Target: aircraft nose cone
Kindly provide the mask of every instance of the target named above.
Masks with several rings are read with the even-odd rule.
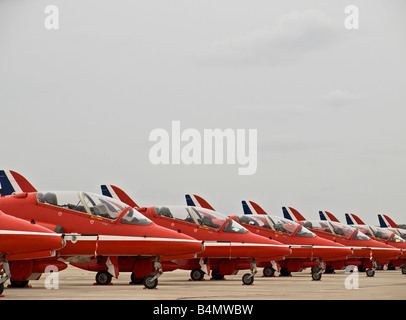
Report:
[[[161,250],[161,254],[170,256],[171,255],[194,254],[200,252],[204,250],[204,246],[203,241],[199,240],[178,232],[164,228],[159,226],[159,236],[162,241]]]
[[[244,243],[245,249],[244,247],[245,256],[262,258],[265,257],[267,258],[288,256],[291,252],[290,246],[281,243],[277,241],[265,238],[264,237],[252,234]]]
[[[374,258],[397,258],[403,255],[401,249],[397,248],[381,243],[378,244],[380,245],[375,245],[372,250],[372,254]]]
[[[342,244],[337,243],[326,239],[320,238],[314,243],[313,250],[313,255],[322,258],[350,257],[353,253],[351,247],[348,247]]]

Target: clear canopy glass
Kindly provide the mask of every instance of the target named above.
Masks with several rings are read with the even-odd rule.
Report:
[[[287,219],[275,216],[263,215],[245,215],[237,217],[239,222],[257,226],[274,230],[283,233],[292,234],[296,232],[295,236],[310,237],[315,237],[315,234],[306,228],[295,222]]]
[[[47,204],[84,213],[91,215],[113,220],[117,219],[120,214],[126,210],[129,206],[118,200],[109,197],[88,192],[76,191],[55,191],[51,192],[37,192],[37,198],[38,202]],[[151,223],[151,221],[136,210],[131,208],[121,220],[122,223],[141,224],[145,225]]]
[[[370,225],[355,225],[356,228],[366,235],[370,237],[392,242],[400,243],[404,243],[405,241],[402,237],[398,236],[393,230],[386,228],[379,227]]]
[[[330,221],[310,220],[302,221],[302,225],[312,230],[329,233],[347,238],[353,237],[354,239],[363,240],[367,240],[370,238],[364,234],[360,232],[355,228],[351,226],[342,224],[338,222]]]
[[[228,217],[218,212],[204,208],[188,206],[165,206],[163,207],[156,207],[155,210],[158,215],[195,224],[198,225],[205,226],[210,228],[219,229],[227,222],[222,231],[228,232],[237,233],[245,233],[249,230],[246,229],[238,223],[232,220]]]

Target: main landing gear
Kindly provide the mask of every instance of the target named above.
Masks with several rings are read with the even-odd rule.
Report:
[[[321,280],[322,274],[324,270],[324,265],[322,261],[320,259],[319,262],[319,266],[313,267],[311,268],[311,272],[312,270],[311,276],[314,281],[318,281]]]
[[[243,284],[246,285],[251,285],[254,281],[254,277],[257,272],[257,269],[256,264],[254,260],[251,260],[251,273],[247,273],[243,275],[242,280]]]
[[[156,257],[154,261],[154,271],[150,274],[142,278],[136,278],[134,275],[134,271],[131,275],[131,283],[136,284],[142,284],[148,289],[155,289],[158,284],[158,279],[163,273],[162,266],[158,257]],[[106,270],[102,270],[97,273],[95,278],[98,285],[109,285],[111,282],[113,276]]]

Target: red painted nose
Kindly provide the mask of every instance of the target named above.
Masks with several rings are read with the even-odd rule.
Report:
[[[368,243],[372,250],[372,257],[375,258],[383,258],[387,259],[391,258],[395,259],[401,257],[402,253],[401,249],[393,247],[389,245],[387,245],[378,241],[373,240],[369,240],[370,243]]]
[[[0,223],[1,227],[0,234],[1,241],[0,242],[0,252],[8,254],[25,253],[37,252],[46,250],[51,251],[58,250],[64,246],[64,242],[61,236],[46,228],[15,217],[4,214],[0,210]]]
[[[313,253],[314,257],[325,258],[325,259],[329,258],[331,259],[336,258],[347,257],[351,256],[353,252],[351,248],[341,244],[325,239],[318,237],[318,239],[314,241],[313,248]]]
[[[234,256],[246,257],[263,258],[272,258],[288,256],[291,252],[290,247],[277,241],[253,234],[245,234],[244,242],[236,243],[231,242],[231,251]]]
[[[156,225],[154,225],[154,229],[150,235],[150,243],[151,249],[155,247],[157,255],[166,256],[189,254],[193,254],[198,253],[204,250],[204,246],[203,241],[199,240],[178,232]]]

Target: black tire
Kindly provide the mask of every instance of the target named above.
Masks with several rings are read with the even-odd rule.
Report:
[[[224,279],[224,275],[223,275],[217,270],[212,270],[211,275],[212,273],[212,278],[215,280],[222,280]]]
[[[375,273],[374,269],[370,268],[366,270],[366,274],[368,277],[372,277],[376,274]]]
[[[334,274],[335,272],[334,268],[330,265],[328,265],[327,267],[326,265],[325,273],[330,274]]]
[[[148,289],[153,289],[157,286],[158,282],[158,278],[154,280],[151,279],[153,279],[155,275],[151,274],[145,277],[143,282],[144,286]]]
[[[406,274],[406,266],[402,266],[401,268],[401,272],[402,274]]]
[[[3,293],[4,289],[4,282],[0,284],[0,295]]]
[[[284,267],[280,269],[280,276],[290,276],[291,274],[291,272],[287,269],[289,268]]]
[[[254,276],[252,274],[248,273],[247,273],[243,275],[242,280],[243,284],[246,285],[251,285],[254,281]]]
[[[133,284],[143,284],[143,280],[145,279],[141,278],[136,278],[134,277],[134,273],[132,272],[130,277],[132,285]]]
[[[97,284],[100,285],[109,285],[112,279],[112,275],[107,271],[106,270],[102,270],[97,273],[95,279]]]
[[[268,266],[264,268],[263,271],[263,275],[266,277],[273,277],[275,273],[275,269],[271,267]]]
[[[201,269],[197,268],[196,268],[191,271],[190,276],[193,281],[199,281],[203,279],[204,278],[204,274],[205,274]]]
[[[18,288],[24,288],[28,286],[29,280],[22,281],[18,281],[10,280],[11,287]]]
[[[316,272],[312,273],[312,278],[314,281],[318,281],[321,280],[322,274],[321,272]]]

